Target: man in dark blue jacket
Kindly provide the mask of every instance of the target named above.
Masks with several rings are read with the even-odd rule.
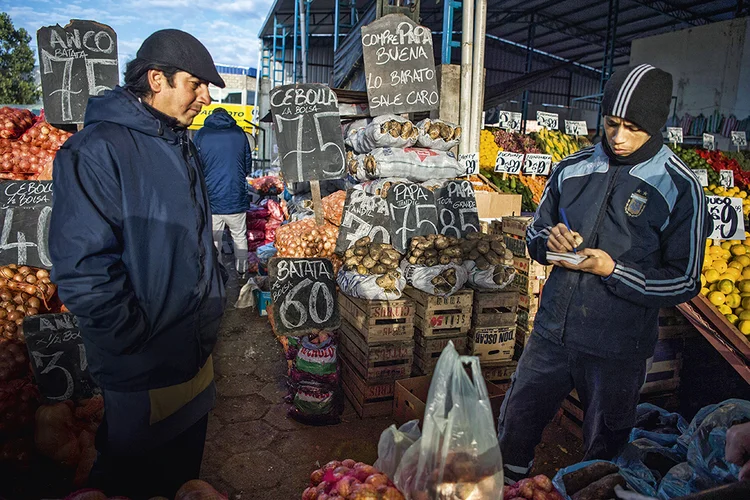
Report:
[[[565,158],[551,174],[531,227],[526,231],[529,254],[542,264],[556,264],[544,288],[531,334],[502,407],[498,430],[508,483],[527,475],[544,428],[554,415],[565,396],[575,388],[583,406],[585,459],[612,459],[626,442],[634,422],[640,389],[645,379],[647,360],[655,352],[658,310],[690,300],[700,291],[700,276],[708,228],[703,190],[689,168],[664,145],[661,130],[668,116],[672,89],[672,75],[647,64],[616,72],[606,85],[602,103],[605,137],[600,144]],[[548,252],[572,252],[575,248],[584,259],[579,265],[549,260]]]
[[[248,246],[246,220],[246,213],[249,208],[247,177],[251,171],[252,165],[251,151],[246,135],[224,108],[215,108],[195,137],[195,143],[199,151],[212,212],[213,238],[217,251],[221,251],[222,238],[225,226],[229,227],[234,244],[234,252],[237,272],[243,277],[248,268]]]
[[[88,101],[84,129],[70,138],[56,156],[54,172],[54,201],[49,239],[54,278],[63,302],[78,318],[90,371],[103,392],[106,413],[95,442],[99,454],[91,476],[91,485],[104,489],[109,496],[122,495],[133,498],[172,497],[183,482],[198,477],[204,446],[208,413],[216,400],[211,353],[216,341],[226,296],[211,235],[209,202],[197,154],[185,131],[204,105],[211,104],[207,84],[224,85],[207,50],[195,37],[178,30],[160,30],[147,38],[125,71],[125,88],[118,87]]]

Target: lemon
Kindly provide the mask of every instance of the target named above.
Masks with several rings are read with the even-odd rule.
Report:
[[[727,321],[734,325],[737,325],[739,322],[740,321],[738,317],[734,314],[727,314],[726,317]]]
[[[724,278],[720,280],[718,285],[717,290],[724,294],[729,294],[733,292],[734,286],[733,280]]]
[[[750,280],[746,279],[744,279],[740,281],[737,285],[741,293],[746,293],[750,292]]]
[[[738,325],[737,326],[741,333],[745,335],[750,335],[750,321],[746,320],[744,321],[740,321]]]
[[[744,309],[750,309],[750,297],[743,297],[741,303],[741,307]]]
[[[704,275],[707,282],[708,284],[713,283],[718,281],[720,276],[720,274],[716,269],[710,268],[712,269],[707,270]]]
[[[733,260],[728,264],[728,268],[733,268],[737,269],[740,273],[745,266],[737,260]]]
[[[711,257],[716,257],[720,255],[722,251],[722,249],[720,246],[712,245],[708,250],[709,255],[713,256]]]
[[[729,280],[734,283],[741,275],[741,272],[737,269],[733,268],[729,268],[721,275],[720,276],[720,280]]]
[[[727,250],[728,250],[732,247],[732,243],[729,241],[724,241],[720,244],[720,248]]]
[[[745,320],[750,320],[750,310],[744,310],[739,313],[739,319],[744,321]]]
[[[702,287],[700,293],[701,295],[706,296],[709,294],[710,290],[708,288],[704,287]]]
[[[717,271],[720,275],[725,273],[727,269],[727,264],[725,260],[715,260],[712,264],[712,268]]]
[[[744,255],[740,255],[735,258],[734,261],[738,262],[744,267],[750,266],[750,256]]]
[[[725,304],[722,304],[717,306],[717,308],[721,314],[725,315],[732,314],[732,311],[730,307]]]
[[[734,293],[730,293],[730,294],[726,296],[726,305],[732,309],[739,307],[741,304],[741,300],[742,300],[739,294]]]
[[[713,291],[709,293],[708,298],[711,303],[716,306],[724,305],[726,298],[725,294],[720,291]],[[744,308],[744,302],[743,305]]]

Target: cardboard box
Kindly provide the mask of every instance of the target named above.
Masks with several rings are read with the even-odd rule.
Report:
[[[428,375],[427,376],[413,377],[396,381],[395,390],[395,396],[393,410],[393,417],[399,426],[408,421],[415,419],[419,419],[421,427],[423,420],[427,398],[432,376]],[[494,419],[497,420],[506,389],[501,388],[490,382],[485,382],[489,393]]]
[[[524,216],[522,217],[503,217],[503,232],[505,233],[523,237],[524,239],[526,235],[526,230],[529,224],[533,221],[533,217]]]
[[[483,191],[476,191],[475,194],[478,214],[480,219],[492,219],[507,216],[519,215],[521,212],[521,195]]]

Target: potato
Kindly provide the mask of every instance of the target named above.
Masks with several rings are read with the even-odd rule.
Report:
[[[355,267],[361,263],[361,258],[357,257],[351,257],[347,259],[346,259],[344,263],[348,266],[355,266]]]
[[[379,245],[371,245],[369,249],[369,256],[373,259],[377,261],[380,259],[383,252],[382,247],[381,249]]]
[[[411,255],[416,257],[420,257],[424,255],[424,250],[417,248],[418,249],[414,249],[411,253]]]
[[[487,254],[490,250],[490,244],[485,241],[481,241],[477,243],[477,251],[481,254]]]
[[[427,258],[435,258],[439,255],[438,254],[437,250],[431,248],[425,250],[424,255]]]
[[[384,274],[389,270],[386,266],[381,263],[376,265],[371,269],[371,274]]]
[[[494,252],[491,249],[489,252],[484,255],[485,259],[487,260],[490,265],[495,266],[500,265],[502,262],[498,255]]]
[[[626,482],[623,476],[618,473],[612,473],[590,484],[573,495],[572,496],[572,500],[605,500],[616,497],[614,490],[616,485],[625,486]]]
[[[465,240],[460,243],[460,247],[463,253],[467,255],[473,250],[477,249],[476,248],[477,241],[476,240],[472,241],[469,241]]]
[[[424,264],[429,267],[434,266],[438,264],[438,260],[437,257],[434,257],[430,258],[426,258]]]
[[[363,257],[366,255],[368,255],[369,251],[367,247],[361,246],[359,247],[355,247],[354,251],[354,255],[358,257]]]
[[[470,241],[474,240],[478,240],[482,237],[481,233],[475,232],[471,232],[473,233],[468,233],[465,238],[465,239]]]
[[[470,251],[468,257],[467,255],[467,260],[472,260],[476,261],[481,255],[477,249],[475,248],[474,250]]]
[[[378,262],[369,255],[366,255],[362,260],[362,264],[365,268],[370,269],[374,267],[377,263]]]
[[[368,245],[371,241],[370,237],[369,236],[365,236],[356,241],[354,244],[355,247],[364,247]]]
[[[499,255],[503,255],[505,251],[505,247],[503,243],[500,241],[495,240],[490,242],[490,247],[493,251]]]
[[[450,263],[451,261],[451,257],[446,255],[442,254],[438,259],[439,264],[444,265],[446,265]]]
[[[437,250],[441,250],[445,249],[449,247],[449,242],[448,238],[442,235],[439,235],[435,240],[435,247]]]
[[[490,264],[489,263],[485,257],[480,255],[475,261],[476,267],[481,270],[486,270],[490,268]]]
[[[381,264],[384,266],[389,267],[394,267],[395,264],[393,260],[385,256],[381,256],[379,262]]]
[[[368,274],[368,270],[364,265],[360,264],[361,265],[358,265],[356,269],[358,274],[362,275],[366,275]]]
[[[413,256],[408,257],[407,261],[411,264],[414,265],[418,264],[417,263],[418,259],[417,257],[412,255]]]
[[[344,254],[344,258],[346,259],[350,258],[354,256],[354,249],[352,248],[350,248],[346,250]]]
[[[441,255],[445,255],[449,257],[460,257],[464,254],[463,253],[462,249],[458,246],[453,246],[446,249],[441,252]]]
[[[417,258],[416,263],[418,265],[425,265],[426,263],[426,259],[423,255],[422,257]]]
[[[606,476],[619,472],[619,468],[614,464],[607,462],[598,462],[564,475],[563,480],[567,494],[572,495],[592,483]]]

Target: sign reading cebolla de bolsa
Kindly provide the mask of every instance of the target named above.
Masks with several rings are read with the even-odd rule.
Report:
[[[432,35],[430,29],[416,24],[409,18],[401,14],[389,14],[361,28],[367,91],[371,116],[435,110],[439,108],[439,98],[436,77]]]
[[[43,27],[37,31],[37,41],[45,116],[48,122],[55,124],[82,123],[89,97],[98,95],[115,87],[119,82],[117,39],[115,31],[108,26],[89,20],[73,20],[64,28],[58,25]]]

